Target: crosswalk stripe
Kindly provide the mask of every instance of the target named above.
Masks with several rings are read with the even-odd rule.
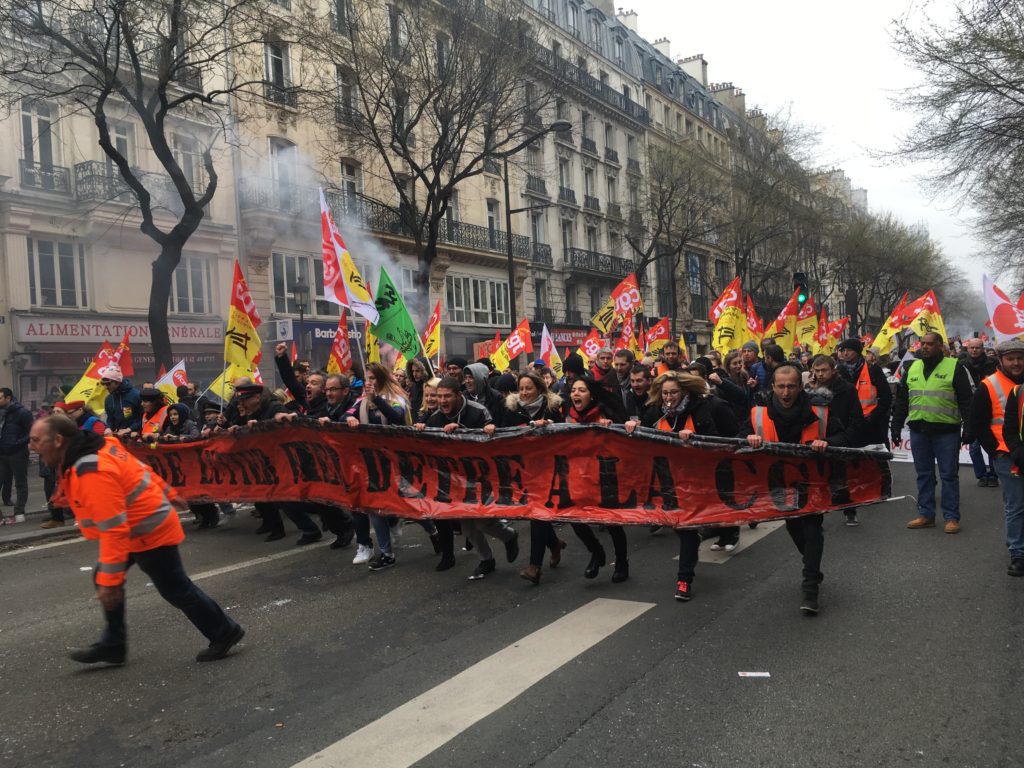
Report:
[[[407,768],[442,746],[462,732],[519,696],[532,686],[650,609],[654,603],[601,599],[596,599],[468,668],[454,677],[416,697],[346,737],[296,764],[294,768],[338,768],[372,764],[376,768]]]

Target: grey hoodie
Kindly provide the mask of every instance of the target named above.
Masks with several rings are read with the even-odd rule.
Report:
[[[468,400],[474,401],[486,407],[491,414],[500,413],[503,396],[488,384],[488,369],[483,363],[472,363],[464,368],[463,377],[468,371],[472,376],[475,383],[475,392],[471,393],[463,387],[464,394]]]

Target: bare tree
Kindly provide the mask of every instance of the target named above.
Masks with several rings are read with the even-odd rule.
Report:
[[[952,23],[939,23],[926,18],[916,25],[905,19],[896,27],[896,48],[923,74],[923,84],[902,92],[896,104],[919,115],[917,121],[891,156],[900,161],[926,161],[936,169],[926,181],[933,192],[975,207],[979,232],[990,243],[990,264],[996,271],[1009,271],[1019,286],[1024,284],[1024,199],[1019,182],[1024,165],[1020,151],[1024,145],[1024,6],[1013,0],[968,0],[954,4]]]
[[[337,0],[329,27],[313,15],[305,21],[304,44],[333,66],[333,71],[323,71],[317,85],[325,118],[343,124],[338,137],[359,157],[371,156],[373,165],[396,191],[400,202],[398,230],[413,240],[419,266],[418,277],[425,297],[430,267],[435,258],[454,192],[469,179],[499,167],[500,162],[546,132],[542,118],[553,104],[557,85],[540,70],[549,52],[535,41],[531,28],[521,17],[523,6],[515,0],[498,0],[484,4],[475,0],[444,0],[434,3],[361,4],[360,10],[345,0]],[[337,155],[337,145],[324,147],[326,154]],[[414,12],[416,20],[411,24],[405,14]]]
[[[642,274],[649,267],[663,261],[669,264],[668,275],[676,275],[687,247],[717,239],[716,224],[724,214],[728,201],[728,182],[726,170],[715,164],[714,159],[704,146],[694,141],[687,140],[679,143],[653,143],[648,147],[643,186],[638,192],[639,210],[630,211],[630,225],[626,233],[626,239],[632,249],[637,273]],[[670,316],[674,335],[679,313],[678,280],[670,279],[667,287],[670,299]],[[703,274],[701,280],[709,280]]]
[[[0,101],[9,111],[26,102],[58,103],[64,116],[87,113],[93,119],[96,141],[117,172],[106,184],[109,199],[134,199],[140,219],[139,228],[160,248],[152,267],[148,316],[156,367],[173,365],[167,318],[172,276],[187,242],[199,227],[218,188],[219,177],[214,156],[215,145],[233,134],[230,99],[263,94],[262,68],[256,80],[237,76],[232,61],[261,54],[267,15],[267,0],[90,0],[8,0],[0,6],[0,29],[6,40],[0,51]],[[112,122],[126,118],[140,128],[162,171],[155,173],[139,170],[113,136]]]

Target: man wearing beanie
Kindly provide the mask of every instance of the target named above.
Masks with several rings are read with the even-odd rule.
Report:
[[[856,387],[860,403],[864,416],[862,442],[866,448],[881,450],[885,449],[888,438],[888,427],[892,404],[892,393],[885,374],[879,365],[868,363],[863,356],[863,343],[858,339],[852,338],[842,341],[838,346],[839,372],[842,378]]]
[[[998,476],[1003,497],[1006,538],[1010,561],[1007,574],[1017,577],[1024,576],[1024,479],[1020,474],[1024,456],[1020,446],[1021,438],[1020,384],[1024,382],[1024,343],[1017,338],[999,343],[996,349],[999,361],[997,370],[983,380],[976,390],[971,406],[969,431],[991,458]]]
[[[140,392],[132,386],[130,381],[124,378],[120,366],[116,363],[109,363],[98,370],[101,380],[101,385],[109,392],[104,402],[105,417],[109,431],[120,436],[140,431],[142,426],[142,409]]]

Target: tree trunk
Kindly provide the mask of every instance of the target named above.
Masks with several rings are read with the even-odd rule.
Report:
[[[168,308],[174,270],[179,265],[184,242],[174,241],[163,244],[159,257],[152,264],[152,277],[148,316],[148,320],[154,357],[154,373],[158,373],[162,365],[169,371],[174,365],[172,348],[169,335],[168,320]]]

